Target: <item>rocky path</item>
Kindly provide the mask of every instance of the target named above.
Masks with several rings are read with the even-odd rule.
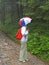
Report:
[[[19,57],[20,44],[17,44],[15,43],[7,37],[4,33],[0,32],[0,65],[47,65],[45,63],[36,57],[37,56],[31,55],[28,51],[28,55],[29,61],[24,63],[19,61],[18,59]]]

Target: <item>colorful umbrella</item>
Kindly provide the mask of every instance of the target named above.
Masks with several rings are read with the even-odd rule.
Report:
[[[31,23],[31,20],[33,20],[29,17],[24,17],[20,19],[18,23],[20,26],[25,26],[30,23]]]

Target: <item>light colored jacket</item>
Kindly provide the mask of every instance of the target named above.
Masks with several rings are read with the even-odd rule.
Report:
[[[24,26],[21,28],[21,32],[23,36],[22,35],[21,41],[23,42],[27,42],[28,38],[28,29],[27,31],[26,26]]]

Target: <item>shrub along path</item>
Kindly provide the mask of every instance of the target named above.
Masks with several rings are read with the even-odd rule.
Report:
[[[20,62],[18,59],[19,57],[20,45],[21,44],[17,44],[15,43],[4,34],[5,33],[0,32],[0,65],[48,65],[42,61],[36,57],[37,56],[31,55],[28,51],[28,55],[29,61],[25,62],[26,63]]]

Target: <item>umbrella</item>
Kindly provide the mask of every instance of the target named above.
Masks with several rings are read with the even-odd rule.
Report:
[[[20,19],[18,23],[20,26],[25,26],[30,23],[31,23],[31,20],[33,20],[29,17],[24,17]]]

